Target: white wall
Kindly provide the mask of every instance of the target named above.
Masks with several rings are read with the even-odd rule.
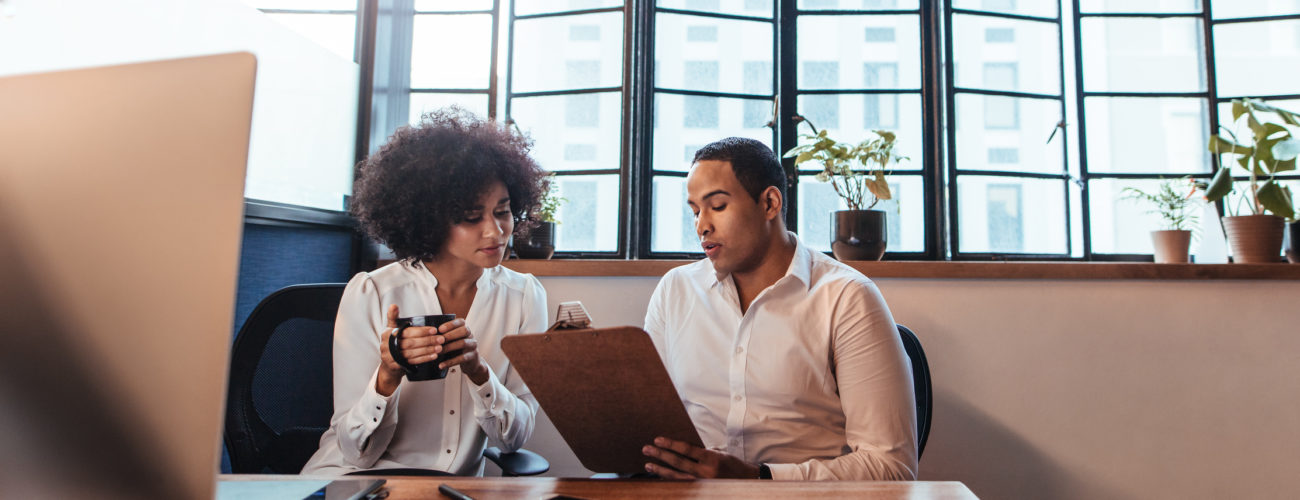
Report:
[[[961,480],[982,498],[1281,498],[1294,493],[1290,479],[1300,467],[1300,316],[1300,282],[1120,281],[1014,281],[883,279],[878,281],[898,321],[912,327],[924,344],[933,373],[935,410],[932,431],[921,465],[922,480]],[[556,278],[542,278],[552,305],[565,300],[582,300],[600,326],[640,323],[657,278]],[[528,446],[551,460],[553,476],[587,475],[545,420]]]

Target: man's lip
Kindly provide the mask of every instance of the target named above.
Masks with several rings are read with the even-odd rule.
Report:
[[[707,257],[711,257],[720,251],[723,245],[715,242],[709,242],[701,245]]]

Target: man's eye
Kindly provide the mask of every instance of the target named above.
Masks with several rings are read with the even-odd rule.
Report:
[[[721,204],[713,207],[711,208],[715,211],[721,211],[725,209],[727,205],[725,204]]]

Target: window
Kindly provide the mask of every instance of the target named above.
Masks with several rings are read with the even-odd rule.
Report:
[[[775,35],[774,11],[770,2],[712,2],[659,0],[654,10],[653,19],[653,126],[648,135],[650,149],[648,197],[648,227],[642,229],[642,239],[649,242],[644,256],[695,254],[701,252],[694,228],[693,217],[686,205],[684,180],[693,154],[700,146],[728,136],[752,137],[775,147],[773,130],[764,127],[770,118],[775,89],[773,55]],[[707,31],[712,38],[707,45],[699,42]]]
[[[624,9],[621,2],[605,0],[567,1],[517,0],[500,4],[514,10],[513,20],[508,23],[509,50],[505,68],[505,115],[534,139],[534,155],[542,166],[556,173],[557,194],[567,199],[557,214],[556,250],[573,255],[620,255],[624,228],[623,139],[627,117],[624,113]]]
[[[414,0],[406,59],[406,76],[374,87],[397,90],[405,99],[386,108],[409,122],[424,110],[455,103],[489,116],[511,119],[533,137],[538,161],[558,174],[561,194],[570,200],[559,216],[585,223],[560,226],[560,255],[648,258],[698,256],[698,241],[685,200],[684,180],[695,152],[703,145],[727,136],[751,137],[783,153],[814,126],[838,139],[856,142],[881,129],[897,133],[904,160],[889,172],[894,198],[876,205],[888,213],[889,258],[1138,259],[1151,250],[1145,232],[1153,223],[1139,206],[1119,200],[1124,187],[1151,187],[1163,177],[1208,177],[1215,169],[1204,138],[1219,125],[1232,126],[1227,107],[1231,98],[1248,96],[1300,107],[1300,3],[1215,0],[1109,1],[942,0],[924,10],[920,0],[656,0],[645,8],[615,0],[470,0],[466,2]],[[813,248],[829,250],[830,212],[844,207],[829,186],[816,181],[814,166],[789,173],[788,224]],[[1300,173],[1288,173],[1284,182],[1300,187]]]

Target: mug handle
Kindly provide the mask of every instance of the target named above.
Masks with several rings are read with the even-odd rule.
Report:
[[[400,346],[401,336],[406,327],[398,327],[394,333],[389,337],[388,341],[390,354],[394,360],[399,364],[408,375],[413,373],[417,370],[407,359],[402,352]]]

